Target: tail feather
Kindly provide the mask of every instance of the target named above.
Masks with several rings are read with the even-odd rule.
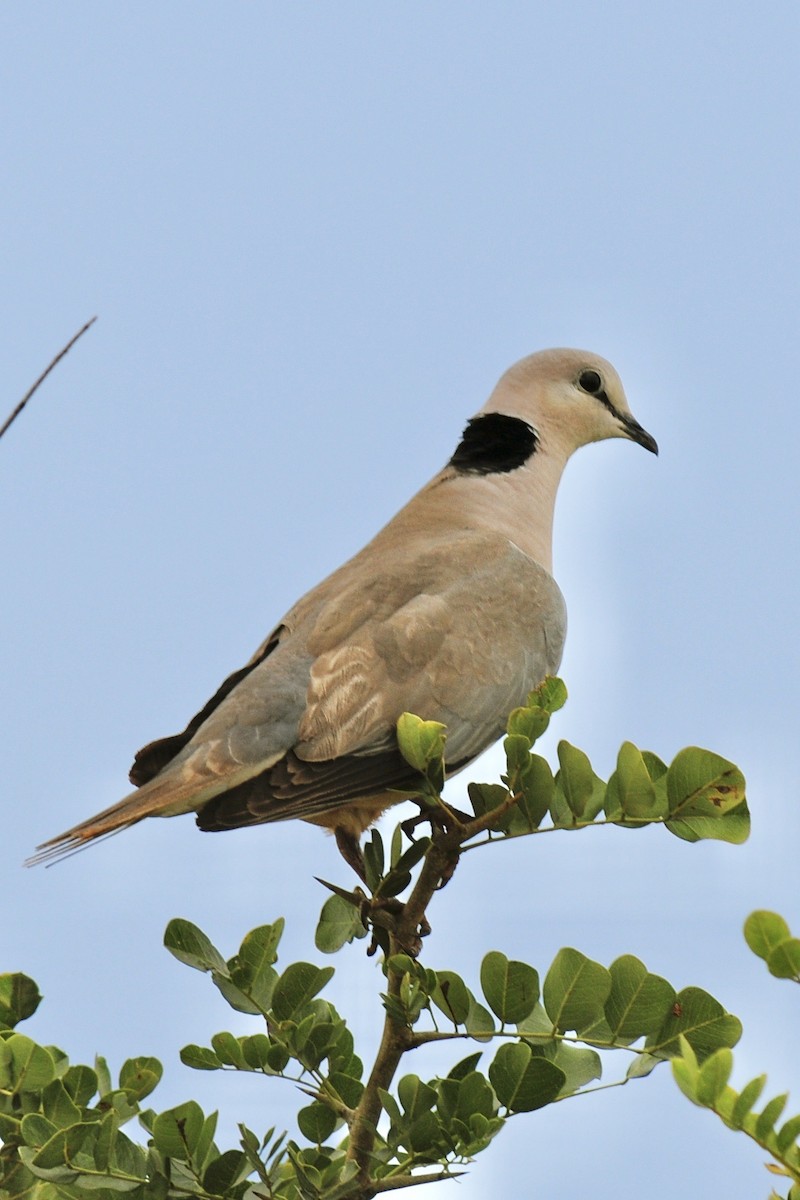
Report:
[[[55,862],[63,860],[89,848],[96,841],[101,841],[111,837],[143,819],[138,817],[125,822],[120,822],[116,827],[92,832],[79,833],[79,826],[43,843],[37,847],[37,853],[25,860],[24,865],[30,867],[41,865],[53,866]]]
[[[91,842],[129,827],[150,816],[169,816],[197,809],[216,790],[225,787],[225,781],[216,781],[216,789],[199,787],[197,778],[184,780],[167,777],[153,781],[101,812],[37,846],[37,853],[25,862],[28,867],[67,856]]]
[[[90,843],[129,827],[148,817],[156,816],[167,817],[199,810],[208,800],[260,770],[262,766],[241,768],[237,772],[213,776],[186,762],[181,769],[164,773],[101,812],[37,846],[37,853],[26,861],[25,866],[51,863],[84,848]]]

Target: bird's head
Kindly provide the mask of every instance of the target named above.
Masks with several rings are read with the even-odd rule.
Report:
[[[657,454],[657,442],[634,418],[628,405],[620,378],[611,364],[595,354],[573,349],[551,349],[532,354],[513,365],[503,376],[481,411],[480,416],[499,413],[522,422],[531,428],[544,449],[557,444],[566,457],[582,445],[614,437],[626,438]]]

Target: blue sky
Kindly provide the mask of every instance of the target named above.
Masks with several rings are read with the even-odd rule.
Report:
[[[191,1073],[177,1062],[177,1048],[226,1027],[246,1032],[203,979],[172,961],[159,944],[170,916],[194,919],[230,954],[250,927],[286,916],[285,962],[308,956],[322,896],[312,876],[345,878],[330,838],[300,823],[208,837],[188,819],[147,823],[49,872],[18,866],[36,843],[122,796],[133,751],[151,738],[179,729],[299,595],[359,547],[449,457],[463,425],[511,361],[547,345],[581,345],[614,361],[638,419],[659,438],[659,460],[622,441],[583,449],[568,467],[556,509],[555,570],[571,615],[563,672],[572,698],[552,731],[585,749],[605,776],[625,738],[669,758],[684,744],[702,744],[740,763],[748,779],[754,831],[747,846],[686,845],[662,832],[597,831],[517,842],[468,859],[435,907],[429,962],[476,978],[481,955],[492,947],[546,968],[559,946],[572,944],[603,963],[630,951],[676,985],[703,985],[745,1021],[734,1083],[768,1070],[773,1093],[790,1087],[800,1109],[795,993],[748,954],[739,930],[752,908],[777,908],[797,927],[796,681],[798,676],[796,313],[798,309],[797,6],[693,4],[367,3],[66,5],[36,0],[0,9],[3,79],[0,319],[4,417],[60,346],[94,313],[100,317],[0,443],[3,560],[3,873],[10,912],[0,935],[2,969],[32,973],[47,997],[29,1032],[81,1059],[155,1053],[168,1065],[160,1107],[194,1096],[222,1112],[222,1129],[287,1122],[291,1087]],[[665,1070],[638,1084],[516,1121],[453,1194],[572,1196],[763,1196],[769,1187],[760,1152],[684,1101]],[[369,1046],[377,1035],[378,970],[358,946],[337,957],[332,997]],[[494,778],[500,759],[492,753],[472,777]],[[423,1076],[446,1065],[432,1058],[413,1064]],[[526,1174],[534,1141],[537,1177]]]

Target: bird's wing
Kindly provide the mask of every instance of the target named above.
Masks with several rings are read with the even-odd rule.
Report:
[[[209,828],[231,827],[223,817],[227,797],[232,810],[240,810],[246,794],[247,823],[313,815],[407,783],[409,773],[396,748],[395,725],[404,710],[448,725],[447,762],[455,770],[501,735],[507,715],[545,675],[558,669],[566,623],[562,597],[550,575],[502,536],[468,531],[446,537],[405,540],[397,549],[372,544],[297,603],[249,666],[230,678],[191,724],[189,739],[139,791],[45,845],[57,853],[148,816],[167,816],[211,807],[222,822]],[[157,752],[146,749],[142,763]]]
[[[262,644],[246,664],[229,675],[223,682],[212,697],[190,721],[182,732],[152,741],[136,752],[129,774],[130,780],[137,788],[150,781],[163,770],[190,741],[200,726],[240,682],[275,650],[286,627],[280,624]]]
[[[300,759],[317,762],[351,754],[368,754],[389,740],[400,715],[405,711],[448,725],[447,760],[470,759],[503,732],[508,711],[522,703],[530,690],[559,665],[565,629],[565,612],[561,594],[551,577],[507,540],[491,534],[465,533],[429,543],[411,562],[394,561],[379,581],[384,604],[374,597],[372,616],[343,639],[335,625],[336,613],[323,612],[310,632],[307,645],[313,656],[306,704],[294,750]],[[347,609],[358,601],[346,591],[338,598],[336,609]]]
[[[294,817],[318,817],[359,799],[415,785],[416,776],[398,752],[394,726],[404,710],[447,725],[446,761],[450,774],[462,767],[502,734],[508,713],[560,662],[565,626],[564,600],[550,576],[505,539],[470,533],[432,544],[404,562],[384,562],[381,574],[366,581],[355,570],[349,586],[339,579],[335,601],[321,607],[304,640],[313,658],[304,708],[294,746],[281,760],[209,801],[197,817],[202,829],[215,830]],[[258,686],[255,673],[242,689]]]

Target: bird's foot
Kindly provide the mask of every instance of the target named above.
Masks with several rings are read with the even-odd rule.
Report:
[[[416,815],[402,822],[400,826],[404,834],[409,840],[414,841],[414,831],[422,824],[429,823],[432,834],[435,829],[445,830],[462,826],[472,819],[471,816],[451,806],[443,804],[435,805],[419,800],[414,800],[419,806],[420,810]]]
[[[394,941],[396,949],[416,959],[422,951],[422,939],[430,935],[431,927],[424,913],[412,931],[407,930],[405,921],[406,905],[394,898],[386,899],[378,897],[367,901],[362,905],[361,916],[366,927],[372,929],[372,936],[367,952],[368,956],[373,956],[379,948],[384,954],[390,953],[390,937]]]

